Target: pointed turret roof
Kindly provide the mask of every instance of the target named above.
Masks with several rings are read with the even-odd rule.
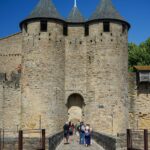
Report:
[[[75,23],[81,23],[85,21],[85,20],[83,16],[76,5],[72,8],[72,9],[67,19],[68,22]]]
[[[121,20],[125,21],[124,20],[117,10],[115,8],[112,3],[112,0],[101,0],[101,1],[96,10],[92,15],[89,20],[104,19],[116,19]]]
[[[55,6],[52,1],[53,0],[39,0],[39,2],[36,7],[35,7],[31,13],[25,20],[20,23],[20,26],[25,22],[29,20],[35,19],[39,19],[39,18],[41,19],[43,18],[46,19],[44,18],[49,19],[54,19],[63,20],[63,19],[58,12]]]
[[[55,6],[52,1],[53,0],[40,0],[36,7],[34,9],[31,13],[27,18],[27,19],[36,18],[51,18],[62,19],[62,18],[59,14]]]

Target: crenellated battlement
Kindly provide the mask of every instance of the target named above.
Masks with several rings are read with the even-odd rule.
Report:
[[[81,36],[85,37],[88,36],[92,36],[96,35],[98,36],[102,36],[103,34],[113,36],[120,36],[120,37],[128,34],[128,30],[129,28],[127,24],[121,21],[111,20],[107,21],[103,20],[97,20],[92,22],[86,21],[88,22],[79,23],[61,22],[57,22],[57,20],[45,20],[44,24],[43,21],[37,21],[29,22],[26,26],[22,28],[22,33],[23,31],[24,36],[28,36],[33,35],[39,37],[41,36],[39,35],[45,35],[45,37],[52,37],[58,35],[62,35],[65,39],[65,37],[70,36],[74,37],[77,36]]]
[[[20,68],[16,70],[11,72],[11,74],[4,73],[0,73],[0,81],[3,86],[3,87],[18,88],[20,87],[21,71],[21,68]]]

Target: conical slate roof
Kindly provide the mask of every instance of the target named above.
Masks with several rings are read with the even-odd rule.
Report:
[[[31,13],[26,19],[42,18],[49,18],[62,19],[62,17],[61,17],[56,9],[56,8],[52,2],[52,0],[40,0],[36,7],[34,9]]]
[[[101,0],[101,2],[98,6],[96,10],[92,15],[89,20],[104,19],[115,19],[124,21],[124,20],[119,13],[115,8],[112,3],[112,0]]]
[[[85,20],[83,16],[80,12],[78,8],[79,7],[74,6],[71,11],[67,19],[68,22],[75,23],[81,23],[85,21]]]

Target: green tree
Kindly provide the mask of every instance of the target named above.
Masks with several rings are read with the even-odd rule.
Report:
[[[131,70],[133,70],[133,66],[138,65],[150,65],[150,38],[148,39],[144,42],[139,45],[139,46],[133,43],[129,43],[128,47],[129,61],[129,70],[133,71]]]

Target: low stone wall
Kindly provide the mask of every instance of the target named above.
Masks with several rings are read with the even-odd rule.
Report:
[[[115,138],[111,137],[110,136],[95,132],[92,133],[92,138],[100,145],[106,150],[116,150],[116,143],[117,143]]]
[[[126,135],[124,134],[120,134],[116,137],[113,137],[105,134],[94,132],[92,134],[92,138],[100,145],[106,150],[126,150]]]
[[[58,133],[50,137],[49,138],[49,150],[55,150],[58,145],[59,145],[63,138],[63,132],[59,132],[61,133]]]
[[[42,142],[40,138],[34,138],[36,137],[30,138],[24,137],[23,140],[23,150],[34,150],[34,149],[38,150],[42,150],[41,147]],[[55,150],[58,145],[59,145],[63,138],[63,132],[59,132],[61,133],[58,133],[50,137],[45,139],[46,141],[45,140],[46,145],[45,146],[45,150]],[[18,148],[19,140],[18,142],[18,137],[6,137],[8,138],[4,138],[4,150],[17,150]],[[3,147],[3,139],[1,139],[1,147]]]
[[[127,150],[127,138],[126,134],[118,134],[116,140],[116,150]]]
[[[7,138],[6,140],[5,138],[4,144],[1,138],[1,146],[2,150],[4,149],[5,150],[17,150],[18,148],[18,139],[16,138]]]
[[[23,138],[23,150],[42,150],[41,147],[41,140],[38,138]],[[5,138],[4,144],[4,148],[3,145],[3,143],[1,143],[1,147],[5,150],[18,150],[18,138]],[[46,141],[45,150],[48,150],[48,139],[46,139]]]

